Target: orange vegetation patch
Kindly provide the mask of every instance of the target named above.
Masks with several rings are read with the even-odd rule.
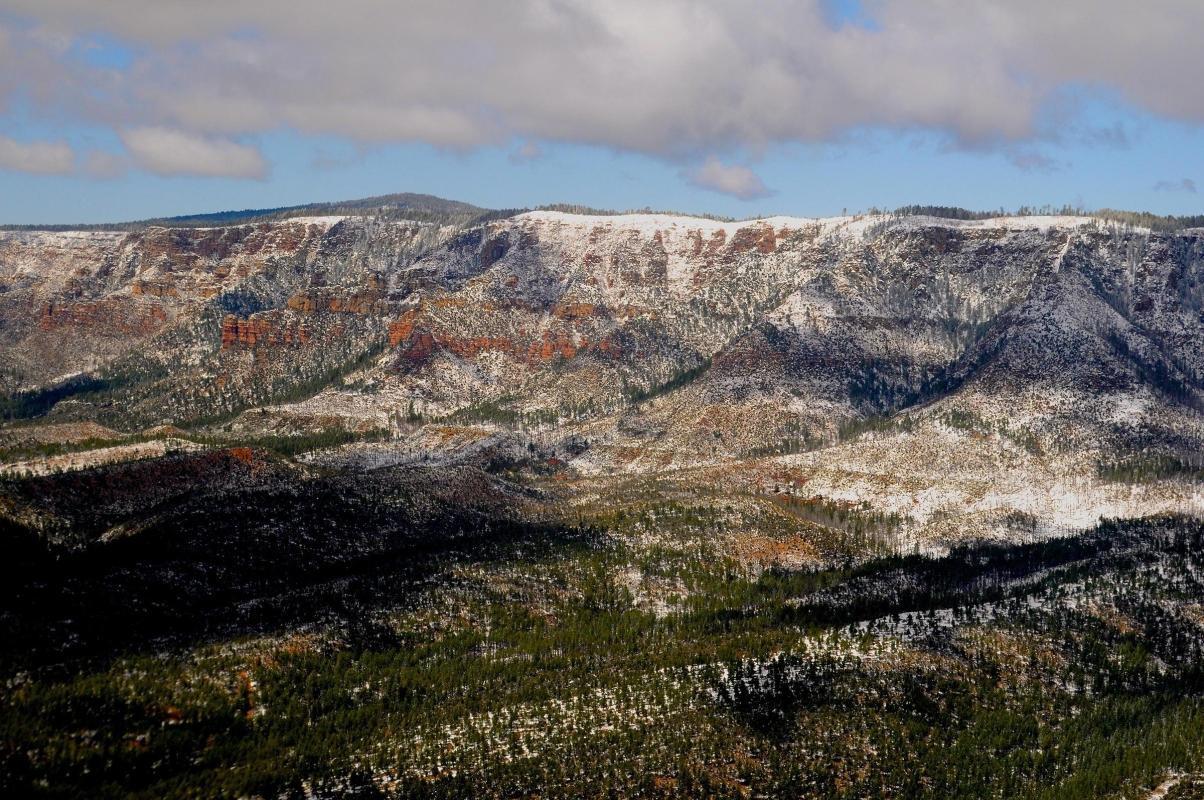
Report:
[[[737,538],[732,545],[736,557],[744,563],[755,564],[765,568],[773,567],[796,568],[820,564],[822,560],[820,554],[813,544],[800,536],[790,536],[782,538],[774,538],[758,534],[752,534]]]
[[[227,452],[231,457],[246,464],[251,465],[254,463],[255,459],[254,451],[249,447],[234,447],[228,449]]]
[[[445,443],[466,433],[474,430],[473,428],[446,426],[440,426],[432,429],[431,432],[438,436],[441,441]]]

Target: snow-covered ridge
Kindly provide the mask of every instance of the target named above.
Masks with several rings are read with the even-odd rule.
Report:
[[[25,241],[47,240],[53,238],[68,240],[99,241],[115,240],[129,235],[132,231],[112,229],[68,229],[64,230],[50,229],[23,229],[19,230],[0,230],[0,239],[15,239]],[[175,226],[164,224],[149,225],[147,229],[183,230],[202,231],[241,227],[248,225],[290,225],[294,224],[315,225],[329,228],[347,219],[348,215],[290,217],[266,221],[232,221],[223,225],[199,226]]]
[[[111,242],[126,236],[129,232],[112,230],[65,230],[61,231],[51,230],[29,229],[27,230],[0,230],[0,241],[7,240],[12,240],[24,242],[43,242],[55,239],[86,243],[95,242]]]
[[[332,226],[346,219],[347,215],[326,215],[322,216],[311,216],[291,217],[279,221],[286,222]]]
[[[648,235],[671,230],[733,233],[749,226],[768,227],[781,231],[818,227],[821,233],[860,236],[888,225],[892,228],[925,228],[940,227],[970,230],[1047,231],[1051,229],[1072,229],[1106,223],[1099,218],[1088,216],[1010,216],[976,220],[963,220],[926,216],[861,215],[810,218],[781,215],[727,222],[699,216],[650,213],[596,215],[540,210],[518,214],[509,220],[518,223],[538,223],[587,228],[603,228],[639,232]],[[121,230],[71,230],[25,229],[0,232],[0,239],[30,241],[50,239],[96,241],[119,239],[131,232]],[[369,215],[314,215],[282,218],[265,222],[232,221],[223,225],[181,227],[188,230],[202,231],[253,225],[317,225],[328,229],[352,217]],[[398,219],[399,224],[428,226],[433,223]],[[152,228],[176,229],[170,225],[153,225]],[[1136,233],[1147,230],[1130,226]]]
[[[790,229],[818,225],[829,221],[813,218],[780,216],[751,220],[728,222],[702,217],[666,214],[651,214],[592,215],[543,210],[523,213],[514,217],[514,221],[557,224],[579,227],[619,228],[651,234],[668,229],[678,228],[708,232],[722,230],[729,234],[748,226],[770,226],[776,229]],[[845,221],[853,218],[837,218]]]
[[[1045,216],[1010,216],[991,218],[980,220],[959,220],[927,216],[895,218],[900,224],[912,224],[918,227],[949,227],[965,229],[985,229],[1024,230],[1072,229],[1103,222],[1099,218],[1087,216],[1049,215]]]
[[[648,214],[593,215],[544,210],[523,213],[513,218],[517,222],[545,223],[579,227],[624,229],[649,234],[676,228],[709,232],[721,230],[728,234],[749,226],[767,226],[777,230],[799,229],[818,226],[824,233],[842,233],[860,235],[889,223],[890,227],[912,228],[944,227],[971,230],[1000,230],[1017,231],[1028,230],[1073,229],[1096,224],[1102,220],[1088,216],[1009,216],[977,220],[960,220],[927,216],[860,215],[816,218],[777,216],[730,222],[686,215]]]
[[[225,225],[203,226],[204,227],[183,226],[189,230],[212,230],[253,225],[257,226],[265,224],[272,225],[307,224],[317,225],[329,228],[348,218],[346,215],[329,215],[325,216],[306,216],[292,217],[263,221],[233,221]],[[155,227],[174,229],[168,225],[156,225]]]

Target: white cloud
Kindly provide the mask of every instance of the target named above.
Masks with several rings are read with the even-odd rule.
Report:
[[[40,174],[65,174],[71,172],[74,166],[74,152],[68,143],[42,141],[22,142],[0,135],[0,169]]]
[[[689,182],[699,187],[734,196],[742,200],[749,200],[767,197],[772,194],[757,174],[747,167],[739,165],[726,165],[714,156],[710,156],[702,165],[685,173]]]
[[[121,137],[132,159],[138,166],[161,175],[185,175],[214,177],[261,178],[267,174],[267,165],[259,151],[252,147],[225,140],[197,136],[182,131],[158,127],[142,127],[121,132]]]
[[[939,131],[959,146],[1024,153],[1017,165],[1029,168],[1054,163],[1035,148],[1052,135],[1048,119],[1068,126],[1079,112],[1069,96],[1087,86],[1165,118],[1204,123],[1204,95],[1196,87],[1204,59],[1195,39],[1204,22],[1204,4],[1196,0],[1152,0],[1138,8],[1129,0],[997,0],[875,0],[865,3],[874,25],[831,26],[819,0],[768,0],[752,5],[721,0],[414,0],[399,4],[374,0],[214,0],[204,3],[127,0],[0,0],[0,10],[82,39],[98,31],[138,46],[134,65],[118,73],[65,62],[48,37],[9,31],[7,47],[0,41],[0,104],[18,88],[44,107],[75,109],[94,123],[176,130],[208,142],[287,127],[307,134],[345,137],[360,145],[414,140],[457,150],[517,140],[592,144],[689,163],[707,153],[753,152],[778,143],[830,141],[865,128]],[[244,149],[243,171],[256,171]]]

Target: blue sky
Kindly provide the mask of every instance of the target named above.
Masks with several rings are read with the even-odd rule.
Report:
[[[496,208],[567,202],[610,208],[648,207],[747,216],[773,214],[821,215],[915,203],[992,208],[1047,204],[1129,208],[1180,214],[1201,212],[1196,182],[1204,180],[1204,111],[1174,95],[1164,75],[1195,69],[1188,59],[1151,70],[1147,80],[1088,66],[1097,54],[1085,50],[1059,65],[995,32],[973,15],[955,20],[927,46],[906,22],[926,12],[906,1],[768,3],[783,23],[799,33],[764,49],[725,28],[739,22],[722,3],[702,11],[667,2],[645,25],[665,25],[670,37],[641,43],[642,28],[627,26],[624,3],[590,5],[590,19],[534,19],[513,32],[551,51],[568,39],[601,55],[577,62],[572,50],[530,56],[530,48],[469,40],[432,4],[421,43],[448,63],[430,78],[385,48],[390,37],[344,49],[327,42],[321,19],[311,28],[231,11],[204,30],[184,13],[138,20],[133,6],[98,12],[66,0],[31,4],[0,0],[0,140],[0,223],[101,222],[237,208],[268,207],[404,191],[425,192]],[[1136,61],[1157,61],[1155,48],[1120,30]],[[604,62],[613,61],[635,78],[611,78]],[[414,7],[396,30],[414,28]],[[960,41],[983,38],[982,53]],[[1100,46],[1123,59],[1105,35]],[[702,33],[672,38],[693,25]],[[1167,14],[1191,6],[1168,2]],[[378,80],[393,69],[397,82]]]

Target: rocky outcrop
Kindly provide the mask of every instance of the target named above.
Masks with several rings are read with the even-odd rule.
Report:
[[[38,326],[43,331],[56,331],[64,329],[80,332],[86,330],[89,334],[107,337],[126,336],[144,337],[153,334],[162,328],[168,319],[166,310],[160,305],[135,301],[130,296],[117,296],[95,301],[70,301],[46,304],[39,315]]]
[[[348,291],[328,290],[310,290],[290,296],[286,304],[288,308],[301,314],[310,315],[323,312],[357,314],[363,315],[388,313],[389,304],[385,302],[378,288],[368,288]]]
[[[310,342],[311,334],[303,325],[289,321],[280,323],[265,317],[241,319],[233,315],[228,315],[222,320],[221,335],[221,349],[226,350],[238,347],[251,348],[264,345],[302,345]]]
[[[409,340],[414,331],[420,316],[419,309],[409,309],[400,318],[390,324],[388,328],[388,344],[390,348],[396,348],[403,342]]]
[[[741,253],[755,252],[765,255],[773,253],[777,247],[777,242],[774,230],[770,225],[750,225],[739,229],[733,237],[728,248],[729,257],[733,257]]]

